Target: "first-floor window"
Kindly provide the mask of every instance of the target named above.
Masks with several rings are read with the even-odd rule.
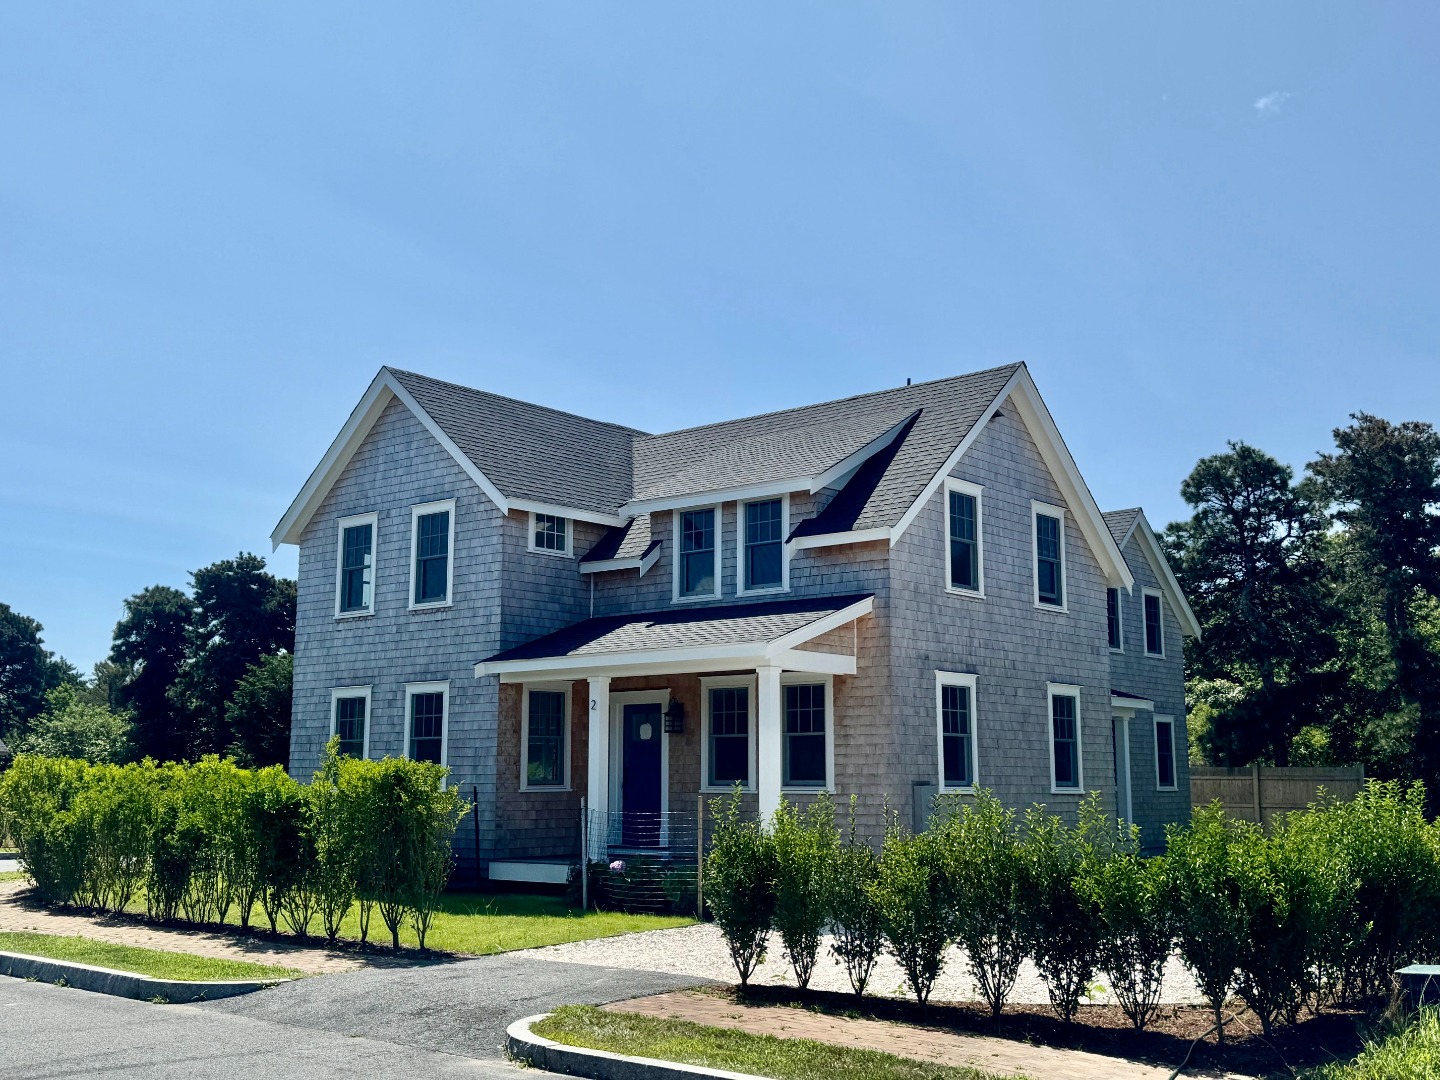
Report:
[[[1075,693],[1052,690],[1050,698],[1051,727],[1053,765],[1053,786],[1057,789],[1077,789],[1081,788],[1080,754],[1079,699]]]
[[[1157,786],[1162,789],[1172,789],[1176,787],[1176,770],[1173,719],[1156,716],[1155,723]]]
[[[563,691],[531,690],[527,693],[526,772],[526,785],[530,787],[562,787],[566,784],[565,763],[566,695]]]
[[[412,692],[410,696],[410,724],[409,755],[413,760],[442,763],[443,732],[445,716],[445,693],[441,691]]]
[[[708,688],[709,741],[707,785],[718,788],[731,787],[737,783],[749,788],[750,689],[746,686],[717,686]]]
[[[335,697],[334,733],[339,739],[339,753],[357,758],[364,756],[368,698],[363,695]]]
[[[941,673],[938,693],[942,788],[971,788],[975,783],[974,729],[974,677],[952,676]]]
[[[791,684],[783,687],[784,713],[783,784],[794,787],[823,787],[827,782],[826,725],[826,686],[822,684]]]

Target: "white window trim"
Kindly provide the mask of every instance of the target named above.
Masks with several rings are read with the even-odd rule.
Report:
[[[1156,787],[1157,791],[1173,792],[1178,790],[1178,778],[1179,770],[1175,734],[1175,724],[1173,715],[1154,714],[1152,720],[1152,725]],[[1172,771],[1175,782],[1169,785],[1160,784],[1159,753],[1159,741],[1158,730],[1161,723],[1169,723],[1172,764]]]
[[[538,511],[529,511],[528,519],[527,550],[532,553],[554,557],[565,558],[572,558],[574,545],[574,520],[559,514],[545,514],[544,516],[557,518],[565,522],[565,548],[560,551],[537,547],[535,541]]]
[[[823,791],[835,794],[834,746],[836,720],[834,705],[834,678],[830,675],[818,675],[801,672],[783,672],[780,677],[781,693],[780,697],[781,755],[781,794],[817,794]],[[824,785],[785,785],[784,780],[784,758],[785,722],[784,687],[788,685],[809,685],[823,684],[825,689],[826,724],[825,735],[826,778]]]
[[[1070,594],[1066,549],[1066,509],[1038,501],[1031,501],[1030,545],[1032,553],[1032,571],[1033,603],[1036,608],[1050,612],[1067,613]],[[1057,518],[1059,522],[1060,583],[1061,605],[1044,603],[1040,600],[1038,567],[1039,563],[1037,535],[1038,531],[1038,516],[1043,515]]]
[[[1108,594],[1113,591],[1116,596],[1116,610],[1118,630],[1119,645],[1109,647],[1110,652],[1116,654],[1122,654],[1126,651],[1124,647],[1125,641],[1124,590],[1119,588],[1107,588],[1107,646],[1108,644]]]
[[[1145,612],[1144,598],[1142,598],[1142,632],[1144,636],[1142,647],[1145,656],[1162,660],[1166,658],[1165,612],[1165,603],[1163,591],[1147,587],[1142,589],[1142,597],[1148,597],[1153,596],[1157,599],[1160,652],[1151,652],[1148,647],[1148,618]]]
[[[710,689],[723,687],[743,687],[748,689],[747,755],[749,782],[741,789],[746,792],[754,792],[758,765],[756,731],[757,719],[757,679],[754,675],[746,676],[722,676],[701,678],[701,791],[705,793],[722,793],[732,791],[733,787],[711,785],[709,778],[709,766],[711,711]]]
[[[362,698],[366,701],[364,728],[362,743],[362,757],[368,760],[370,756],[370,739],[372,727],[372,687],[369,685],[337,687],[331,689],[329,735],[327,739],[335,737],[337,724],[337,706],[339,699]]]
[[[976,674],[936,670],[936,718],[938,789],[941,793],[975,794],[979,779],[977,680]],[[972,774],[972,784],[950,786],[945,783],[943,708],[943,689],[947,686],[958,686],[967,688],[969,693],[970,742]]]
[[[1086,792],[1084,780],[1082,711],[1081,706],[1081,688],[1077,685],[1053,683],[1047,683],[1047,693],[1045,723],[1046,738],[1050,765],[1051,794],[1083,796]],[[1056,782],[1056,767],[1053,706],[1053,699],[1058,696],[1070,696],[1076,699],[1077,778],[1079,782],[1077,787],[1059,787]]]
[[[723,503],[710,505],[700,505],[681,508],[672,512],[672,603],[702,602],[721,598],[723,591]],[[684,596],[680,594],[681,538],[681,528],[682,514],[689,512],[708,510],[714,510],[715,531],[714,550],[715,569],[714,576],[715,588],[713,593]]]
[[[571,750],[573,719],[571,712],[571,684],[558,682],[544,683],[526,683],[523,687],[521,706],[520,747],[520,792],[568,792],[572,790]],[[563,758],[564,783],[557,785],[541,784],[531,785],[528,780],[528,744],[529,702],[532,691],[559,693],[564,695],[563,716]]]
[[[950,594],[976,599],[983,599],[985,595],[984,550],[984,510],[983,487],[953,478],[947,478],[945,482],[942,509],[942,528],[944,547],[944,586]],[[952,585],[952,564],[949,505],[952,491],[975,498],[976,508],[976,547],[978,587],[974,590],[958,588]]]
[[[400,757],[408,759],[412,734],[412,698],[418,694],[435,693],[443,693],[443,706],[441,740],[441,759],[440,764],[448,769],[448,743],[451,725],[450,681],[441,681],[405,683],[405,708],[403,726],[403,740]],[[446,780],[442,780],[442,788],[446,786]]]
[[[338,522],[337,536],[335,604],[335,616],[336,620],[368,617],[374,615],[378,556],[378,511],[340,518]],[[348,611],[341,611],[343,578],[344,535],[347,528],[370,524],[372,531],[371,576],[369,604],[364,608]]]
[[[775,496],[747,500],[737,503],[736,524],[736,572],[737,596],[746,596],[784,593],[790,590],[790,546],[786,541],[789,531],[789,493],[778,496],[781,503],[781,533],[780,544],[782,557],[781,562],[782,577],[780,585],[751,589],[745,587],[746,520],[745,511],[750,504],[773,501]]]
[[[453,606],[453,586],[456,555],[454,542],[456,521],[455,506],[456,501],[452,498],[412,506],[410,558],[408,578],[408,606],[411,611],[432,610]],[[434,601],[419,603],[415,602],[416,569],[418,542],[418,522],[421,516],[448,510],[447,568],[446,597],[443,601]]]

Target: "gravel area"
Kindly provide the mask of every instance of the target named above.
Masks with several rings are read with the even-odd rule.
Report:
[[[697,924],[689,927],[652,931],[546,947],[519,954],[563,962],[599,965],[699,977],[733,984],[738,981],[719,929],[712,924]],[[971,1001],[980,997],[969,974],[963,950],[952,949],[931,996],[936,1001]],[[1199,1004],[1204,1000],[1177,956],[1170,958],[1161,999],[1167,1004]],[[767,955],[751,982],[763,985],[794,985],[795,979],[777,935],[772,934]],[[828,952],[829,936],[825,937],[810,987],[821,990],[848,992],[850,988],[843,966]],[[890,956],[882,955],[866,992],[878,995],[906,997],[903,972]],[[1046,987],[1033,964],[1024,962],[1010,1000],[1018,1004],[1047,1004]],[[1108,991],[1099,991],[1089,999],[1095,1004],[1111,1004],[1115,1000]]]

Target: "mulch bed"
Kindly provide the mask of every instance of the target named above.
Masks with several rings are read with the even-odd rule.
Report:
[[[1359,1010],[1307,1014],[1296,1027],[1278,1030],[1272,1040],[1263,1039],[1258,1017],[1239,1005],[1227,1010],[1226,1043],[1222,1049],[1209,1032],[1215,1020],[1207,1006],[1164,1006],[1147,1030],[1137,1033],[1117,1005],[1081,1005],[1075,1023],[1065,1024],[1045,1005],[1007,1005],[997,1023],[982,1004],[932,1002],[924,1008],[912,1001],[810,990],[781,986],[755,986],[742,995],[737,987],[710,987],[703,991],[743,1004],[786,1005],[849,1018],[864,1018],[911,1024],[960,1033],[994,1036],[1059,1048],[1080,1049],[1173,1068],[1181,1063],[1197,1038],[1186,1071],[1221,1068],[1253,1076],[1293,1079],[1296,1070],[1353,1057],[1362,1047],[1361,1031],[1370,1013]]]

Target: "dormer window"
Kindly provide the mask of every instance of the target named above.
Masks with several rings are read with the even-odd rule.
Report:
[[[676,562],[675,591],[677,599],[715,598],[720,595],[718,556],[718,507],[680,511],[676,518]]]
[[[743,531],[742,580],[742,592],[777,590],[786,588],[783,544],[786,512],[784,500],[778,497],[742,504]]]
[[[568,518],[536,512],[531,514],[530,539],[529,551],[568,557],[571,553],[571,531]]]

